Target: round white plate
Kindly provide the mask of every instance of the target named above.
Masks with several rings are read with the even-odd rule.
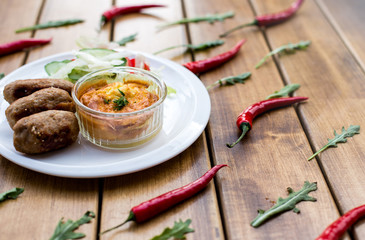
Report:
[[[177,93],[167,97],[164,104],[164,112],[163,127],[160,133],[151,141],[137,148],[126,150],[109,150],[98,147],[90,143],[80,135],[77,141],[67,148],[39,155],[26,155],[16,151],[13,145],[13,132],[6,121],[5,111],[9,104],[4,100],[3,93],[4,86],[10,82],[20,79],[39,78],[48,77],[43,67],[51,61],[69,59],[75,57],[69,52],[47,57],[25,65],[8,75],[0,81],[0,154],[14,163],[29,169],[51,175],[76,178],[91,178],[121,175],[138,171],[157,165],[174,157],[186,149],[200,136],[208,121],[211,107],[209,95],[205,87],[195,75],[185,68],[169,60],[143,53],[153,69],[162,69],[160,74],[167,85],[175,89]]]

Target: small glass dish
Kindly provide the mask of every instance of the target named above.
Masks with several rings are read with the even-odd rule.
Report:
[[[157,135],[162,128],[163,122],[163,103],[167,94],[167,89],[165,84],[161,78],[152,72],[138,68],[130,67],[114,67],[93,72],[86,75],[79,79],[75,84],[72,92],[72,96],[76,106],[76,115],[79,122],[81,134],[92,143],[101,147],[113,149],[121,149],[135,147],[147,142]],[[106,112],[93,109],[82,103],[81,97],[91,89],[99,88],[114,83],[119,84],[134,83],[137,82],[142,82],[148,86],[146,89],[150,93],[158,96],[158,100],[151,105],[139,110],[128,112]]]

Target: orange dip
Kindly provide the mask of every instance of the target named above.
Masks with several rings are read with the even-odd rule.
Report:
[[[147,89],[149,86],[147,82],[141,81],[134,81],[132,82],[116,82],[108,84],[97,84],[89,88],[81,95],[80,100],[81,103],[90,108],[98,111],[110,113],[124,113],[138,111],[150,106],[154,103],[158,101],[159,97],[155,94],[148,91]],[[119,108],[115,101],[121,98],[123,97],[129,102],[124,106]],[[121,91],[124,95],[122,97]]]

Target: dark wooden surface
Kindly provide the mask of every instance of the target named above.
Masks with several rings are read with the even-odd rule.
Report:
[[[333,138],[333,131],[352,125],[365,126],[364,47],[365,33],[363,29],[365,2],[361,0],[306,0],[296,15],[287,22],[265,29],[250,27],[237,31],[225,39],[225,45],[206,51],[192,54],[177,49],[160,55],[178,63],[207,58],[228,50],[243,38],[247,40],[236,57],[221,67],[200,75],[201,82],[208,85],[222,78],[250,71],[253,75],[243,84],[209,89],[212,107],[209,123],[203,133],[193,145],[171,160],[147,170],[122,176],[97,179],[71,179],[56,177],[34,172],[16,165],[0,156],[0,193],[15,187],[24,187],[25,191],[18,199],[0,203],[0,239],[49,239],[61,218],[77,220],[89,209],[98,214],[91,223],[81,226],[79,230],[87,235],[85,239],[100,239],[97,232],[122,222],[127,216],[131,207],[150,198],[186,184],[196,179],[216,164],[228,164],[229,168],[222,169],[208,187],[198,195],[143,224],[129,223],[117,230],[105,235],[101,239],[149,239],[163,231],[165,227],[173,225],[174,221],[190,219],[195,232],[187,235],[188,239],[314,239],[333,221],[350,209],[365,203],[365,139],[363,133],[348,139],[348,142],[325,151],[309,163],[306,159]],[[141,14],[133,14],[121,17],[106,25],[98,36],[103,39],[118,40],[128,35],[138,32],[137,40],[127,45],[128,49],[151,53],[168,46],[189,43],[196,44],[217,39],[222,32],[239,24],[251,21],[255,15],[279,11],[291,4],[292,0],[272,1],[255,0],[199,1],[188,0],[176,1],[160,0],[156,3],[167,4],[166,8],[150,9]],[[28,51],[0,57],[0,72],[8,74],[24,64],[53,54],[78,49],[74,41],[80,36],[94,36],[101,13],[113,5],[126,5],[150,3],[146,0],[135,1],[37,0],[24,1],[16,0],[1,0],[0,5],[0,43],[31,37],[38,38],[53,38],[52,44]],[[289,83],[297,83],[302,86],[294,95],[310,97],[308,101],[295,107],[289,107],[270,112],[257,118],[252,129],[236,147],[229,149],[224,144],[234,141],[240,133],[235,124],[237,115],[246,107],[260,100]],[[269,209],[279,197],[286,197],[287,186],[299,191],[305,181],[318,182],[318,190],[309,194],[318,202],[302,202],[297,205],[301,213],[286,212],[274,218],[258,228],[251,227],[250,223],[257,214],[257,209]],[[234,18],[212,24],[206,23],[197,23],[172,27],[159,32],[155,28],[165,22],[214,13],[222,13],[234,10]],[[270,50],[290,42],[294,43],[302,40],[313,41],[307,50],[269,59],[260,69],[254,69],[255,64]],[[40,22],[70,18],[83,18],[86,22],[73,26],[15,34],[14,29]],[[342,239],[365,239],[365,221],[361,220]]]

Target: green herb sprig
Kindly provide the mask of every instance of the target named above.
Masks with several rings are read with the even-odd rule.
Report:
[[[120,98],[114,100],[113,103],[115,103],[114,109],[115,108],[116,110],[120,110],[129,103],[125,96],[125,95],[119,88],[118,90],[121,95],[121,97],[118,97]]]
[[[176,21],[162,25],[158,27],[160,30],[171,26],[176,25],[188,23],[208,22],[212,24],[213,23],[219,21],[221,22],[228,18],[230,18],[234,17],[234,12],[230,11],[222,14],[209,14],[205,16],[200,16],[192,18],[186,18]]]
[[[302,201],[316,201],[316,199],[308,195],[309,192],[317,190],[317,183],[315,182],[311,183],[306,180],[302,189],[296,192],[292,188],[288,187],[287,189],[289,196],[284,199],[280,197],[277,202],[273,207],[266,211],[260,209],[256,218],[251,222],[251,226],[258,227],[270,218],[283,212],[287,211],[292,210],[296,213],[299,213],[300,211],[296,206],[296,204]]]
[[[50,239],[51,240],[58,240],[77,239],[82,238],[86,236],[84,233],[77,233],[73,231],[83,224],[88,223],[93,219],[91,218],[95,218],[95,213],[91,211],[87,211],[79,220],[75,221],[69,220],[65,222],[64,223],[63,218],[61,219],[56,227],[55,231]]]
[[[271,56],[281,53],[294,53],[296,49],[297,50],[301,50],[305,49],[310,45],[311,41],[301,41],[298,43],[294,44],[290,43],[279,47],[275,49],[269,53],[263,58],[259,61],[259,63],[254,67],[257,69]]]
[[[328,139],[328,143],[318,151],[306,160],[310,161],[311,160],[317,155],[323,151],[330,147],[337,147],[337,143],[346,143],[348,137],[353,137],[355,134],[359,134],[360,126],[358,125],[350,125],[348,129],[346,130],[343,126],[342,129],[342,133],[338,135],[335,129],[334,132],[335,137],[332,139]]]
[[[227,85],[233,85],[237,83],[245,83],[245,80],[249,78],[251,76],[251,72],[247,72],[236,76],[231,76],[223,78],[217,81],[212,84],[207,86],[206,89],[208,89],[208,90],[218,85],[220,86]]]
[[[196,45],[188,44],[177,45],[166,48],[165,48],[154,53],[152,54],[156,55],[166,51],[182,47],[185,47],[187,52],[187,50],[197,51],[201,51],[216,47],[221,45],[225,43],[224,42],[223,40],[215,40],[213,41],[209,41],[201,43]]]
[[[174,226],[171,228],[165,228],[165,230],[159,235],[152,238],[151,240],[167,240],[171,238],[178,239],[186,239],[185,233],[186,234],[192,232],[194,232],[194,229],[189,228],[190,222],[191,224],[191,219],[189,219],[184,222],[180,219],[179,223],[175,221]]]
[[[14,188],[10,190],[3,193],[0,193],[0,202],[2,202],[8,199],[16,199],[20,194],[24,192],[24,188]]]
[[[137,33],[130,35],[121,39],[121,40],[115,42],[118,44],[120,45],[118,46],[125,46],[126,44],[126,43],[130,42],[135,41],[136,37],[138,33]]]
[[[287,85],[278,91],[276,91],[272,94],[267,97],[266,100],[269,99],[278,98],[282,97],[287,96],[294,92],[298,89],[300,88],[300,84],[290,84],[288,85]]]
[[[55,27],[59,27],[64,26],[71,25],[84,22],[84,20],[80,19],[69,19],[69,20],[51,21],[49,21],[45,23],[38,24],[28,27],[21,28],[15,31],[17,33],[36,30],[41,29],[51,28]]]
[[[5,74],[4,73],[0,73],[0,80],[5,77]]]

